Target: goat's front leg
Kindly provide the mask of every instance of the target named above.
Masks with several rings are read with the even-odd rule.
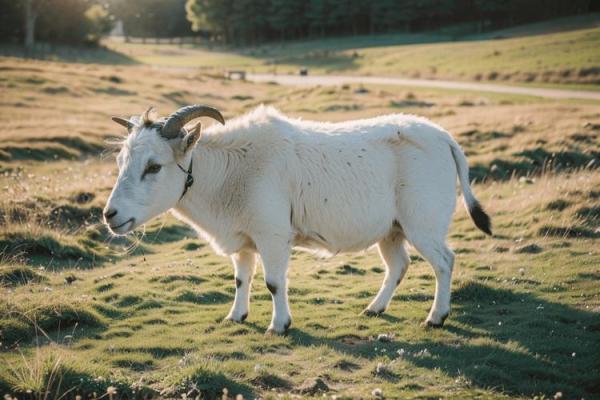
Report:
[[[256,259],[255,252],[245,250],[235,254],[231,257],[235,270],[235,278],[236,290],[234,303],[226,319],[236,322],[243,322],[247,317],[249,309],[249,302],[252,279],[255,271]]]
[[[275,238],[270,238],[256,243],[263,263],[265,280],[266,285],[271,294],[273,303],[273,309],[272,320],[266,334],[285,334],[291,323],[291,316],[288,303],[287,282],[287,272],[290,253],[290,245]]]

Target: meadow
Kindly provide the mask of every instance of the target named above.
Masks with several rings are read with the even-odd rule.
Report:
[[[471,80],[539,85],[552,85],[597,88],[600,83],[598,66],[600,62],[600,14],[590,14],[511,28],[478,35],[460,35],[450,29],[432,33],[410,33],[333,38],[269,44],[239,49],[224,48],[213,44],[175,46],[170,43],[157,43],[125,42],[121,40],[108,40],[104,43],[110,49],[127,56],[131,61],[153,65],[200,68],[209,71],[220,71],[224,69],[245,69],[252,72],[271,73],[297,73],[300,68],[308,68],[311,74],[338,74],[392,76],[433,79]]]
[[[107,65],[33,61],[0,57],[0,253],[0,393],[23,398],[157,398],[223,397],[268,398],[318,397],[339,398],[600,398],[600,285],[600,104],[589,100],[543,100],[536,97],[441,90],[352,85],[303,88],[225,80],[220,73],[197,69],[173,69],[142,65]],[[295,117],[334,121],[400,112],[424,115],[450,130],[468,154],[475,191],[493,219],[495,236],[487,237],[477,230],[459,204],[448,239],[458,257],[453,278],[453,310],[443,329],[427,329],[420,326],[432,302],[435,283],[431,268],[411,249],[412,263],[386,314],[376,318],[359,315],[378,290],[385,271],[375,250],[323,259],[294,252],[290,272],[290,302],[294,322],[287,336],[265,337],[272,303],[259,267],[254,281],[249,318],[242,325],[223,321],[236,292],[230,260],[218,256],[189,229],[166,214],[145,226],[144,231],[124,238],[111,237],[100,221],[101,210],[116,178],[115,150],[107,141],[124,133],[109,116],[138,114],[153,104],[162,115],[190,103],[206,103],[221,109],[227,120],[266,102]],[[578,33],[597,39],[599,31]]]

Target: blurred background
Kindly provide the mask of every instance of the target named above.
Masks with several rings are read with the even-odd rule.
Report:
[[[573,15],[583,14],[600,10],[600,4],[593,0],[575,0],[567,2],[559,0],[427,0],[386,1],[342,0],[312,0],[304,2],[289,0],[91,0],[33,0],[13,1],[3,0],[0,5],[2,10],[0,34],[3,42],[23,43],[28,47],[35,47],[36,43],[52,43],[97,45],[102,36],[108,34],[138,38],[165,38],[200,37],[217,43],[240,46],[255,45],[266,42],[353,35],[398,32],[436,32],[457,35],[479,33],[526,23]]]
[[[427,48],[393,49],[387,47],[407,44],[477,41],[485,39],[500,39],[597,26],[600,0],[408,0],[404,1],[316,0],[307,1],[277,0],[32,0],[14,1],[2,0],[0,20],[0,54],[59,60],[110,63],[147,63],[159,65],[222,69],[244,67],[252,71],[297,72],[298,68],[311,68],[316,72],[341,72],[435,78],[586,83],[598,80],[597,60],[592,60],[587,52],[595,43],[577,36],[558,42],[554,56],[533,59],[545,43],[521,42],[519,48],[497,44],[492,55],[469,52],[463,45],[433,54]],[[564,60],[559,53],[562,49],[582,53]],[[483,58],[472,65],[466,57]],[[478,68],[482,62],[488,64],[486,68]],[[489,64],[499,67],[494,71]],[[377,47],[386,47],[382,52]]]
[[[0,0],[0,392],[6,399],[233,398],[489,398],[600,399],[600,168],[600,0],[220,0]],[[494,237],[487,237],[475,228],[459,202],[448,240],[457,255],[452,288],[452,312],[443,330],[424,330],[420,325],[432,302],[435,283],[430,266],[411,248],[411,265],[387,312],[377,319],[359,315],[380,286],[385,270],[375,250],[323,259],[294,251],[290,271],[290,301],[294,322],[287,337],[264,337],[273,307],[259,267],[254,281],[250,314],[245,324],[223,323],[236,291],[230,259],[219,256],[187,226],[166,213],[126,237],[113,237],[102,224],[102,211],[118,173],[114,157],[126,130],[112,122],[110,117],[138,115],[153,105],[162,116],[188,104],[205,104],[218,108],[228,121],[267,103],[289,116],[320,121],[343,121],[394,113],[417,114],[447,128],[467,153],[474,191],[494,221]]]

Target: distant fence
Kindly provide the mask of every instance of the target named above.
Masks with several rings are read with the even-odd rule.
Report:
[[[211,42],[205,38],[200,36],[184,37],[172,37],[168,38],[150,37],[117,36],[111,36],[111,39],[116,40],[121,40],[127,43],[154,44],[174,44],[178,45],[193,44],[210,44]]]

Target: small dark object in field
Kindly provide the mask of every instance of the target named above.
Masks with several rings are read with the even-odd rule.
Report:
[[[354,92],[356,94],[364,94],[369,93],[369,90],[363,87],[359,87],[361,88],[357,88]]]
[[[386,343],[391,342],[392,342],[395,336],[394,334],[379,334],[377,337],[377,341]]]
[[[572,203],[566,200],[562,199],[557,199],[550,202],[546,205],[546,209],[550,210],[561,211],[569,207]]]
[[[569,137],[573,140],[577,142],[580,142],[592,144],[595,141],[597,134],[590,134],[574,133]]]
[[[523,176],[519,178],[519,181],[520,183],[531,184],[535,183],[535,180]]]
[[[531,245],[527,245],[515,248],[513,252],[517,254],[535,254],[540,253],[544,250],[541,247],[535,244],[529,244]]]
[[[341,360],[332,366],[337,369],[339,369],[345,371],[353,371],[361,368],[360,367],[360,366],[350,361],[345,360]]]
[[[90,192],[81,192],[77,194],[73,197],[74,201],[79,204],[83,204],[87,203],[91,201],[95,198],[95,194]]]
[[[67,87],[63,86],[60,86],[56,87],[45,87],[42,91],[48,94],[60,94],[69,92],[69,90]]]
[[[254,99],[254,97],[249,95],[235,95],[231,97],[231,99],[236,100],[243,101],[250,100]]]
[[[104,76],[100,78],[103,80],[104,80],[111,81],[109,82],[120,84],[118,83],[123,83],[123,79],[120,77],[115,75],[111,75],[109,76]]]
[[[308,378],[298,389],[298,391],[303,394],[314,395],[320,393],[325,393],[330,390],[328,385],[320,378]]]
[[[191,242],[192,243],[186,243],[183,247],[184,250],[191,251],[195,251],[205,246],[203,244]]]
[[[64,280],[66,284],[71,284],[78,279],[74,274],[70,274],[65,277]]]
[[[584,124],[584,127],[593,130],[600,130],[600,124],[598,123],[594,123],[588,122]]]
[[[275,374],[266,372],[267,371],[262,371],[258,376],[251,380],[254,385],[259,387],[263,389],[290,389],[292,384],[288,381]]]
[[[347,275],[345,274],[350,274],[365,275],[366,271],[363,270],[352,266],[348,264],[344,264],[344,265],[337,269],[336,274]]]
[[[299,71],[299,75],[302,76],[307,76],[308,74],[308,69],[306,68],[301,68]]]
[[[402,100],[400,100],[396,101],[392,100],[389,105],[392,107],[400,108],[407,107],[412,107],[427,108],[435,106],[435,103],[425,101],[406,99]]]

